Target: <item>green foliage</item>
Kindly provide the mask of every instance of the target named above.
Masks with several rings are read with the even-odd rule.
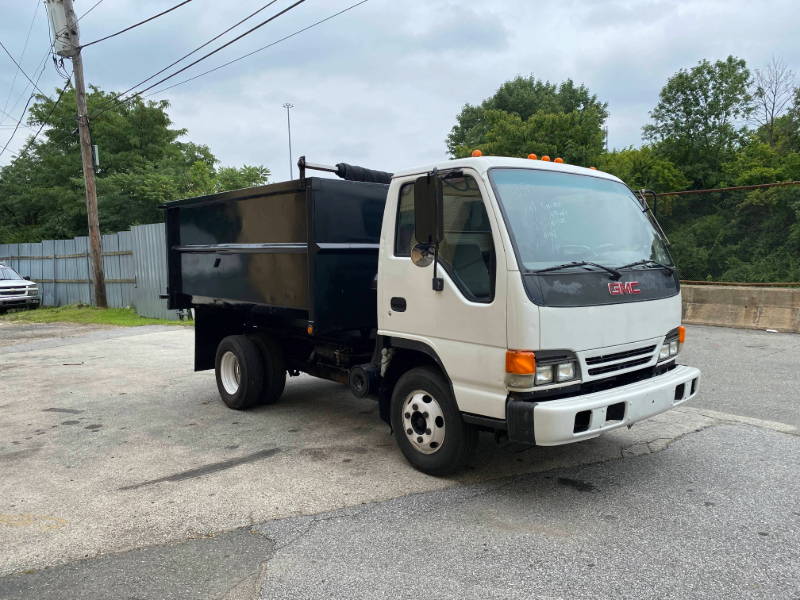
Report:
[[[689,70],[681,70],[669,79],[659,95],[659,103],[650,114],[654,122],[643,127],[643,136],[655,144],[660,154],[681,168],[686,176],[698,189],[715,187],[722,179],[723,164],[730,161],[746,138],[746,127],[742,124],[752,110],[752,96],[749,92],[750,72],[744,61],[731,56],[726,60],[712,63],[705,59]]]
[[[98,206],[101,229],[105,234],[128,229],[131,225],[153,223],[163,220],[163,213],[155,207],[167,201],[267,183],[269,170],[263,167],[217,168],[218,161],[207,146],[181,141],[187,130],[174,129],[166,111],[170,105],[167,101],[147,102],[140,100],[114,106],[114,96],[93,86],[87,96],[88,112],[96,117],[91,120],[92,140],[99,147],[100,167],[97,171]],[[45,133],[24,153],[0,171],[0,244],[69,238],[87,233],[84,183],[74,104],[65,98],[54,110]],[[53,110],[53,101],[39,95],[30,112],[28,124],[39,127]]]
[[[597,168],[620,178],[634,190],[648,189],[659,193],[684,190],[689,186],[689,182],[678,167],[667,159],[660,156],[648,145],[637,149],[632,147],[622,150],[617,150],[603,154],[597,163]]]
[[[800,185],[763,189],[690,195],[674,198],[669,213],[659,212],[659,219],[672,244],[670,250],[678,266],[683,279],[697,280],[745,282],[775,282],[800,281]]]
[[[193,321],[170,321],[159,319],[140,317],[133,308],[122,308],[116,309],[100,308],[79,304],[75,304],[57,308],[43,307],[36,310],[17,310],[0,317],[0,322],[5,321],[40,323],[66,322],[84,324],[95,324],[110,325],[122,327],[131,327],[149,325],[193,325]]]
[[[533,152],[541,156],[562,157],[567,163],[590,166],[596,162],[603,150],[603,133],[601,127],[601,117],[598,112],[593,110],[580,112],[558,113],[537,112],[524,121],[517,115],[495,110],[485,112],[486,121],[489,125],[484,137],[485,141],[479,147],[486,155],[501,156],[526,157]],[[456,157],[469,156],[473,150],[465,146],[461,146],[456,149]]]
[[[526,77],[518,76],[512,80],[505,82],[494,95],[477,106],[466,104],[456,118],[457,122],[446,139],[448,153],[455,158],[472,152],[475,148],[482,148],[489,141],[488,134],[496,125],[496,118],[488,113],[502,112],[518,117],[522,122],[526,122],[535,115],[546,114],[594,113],[591,119],[596,122],[597,128],[601,130],[608,116],[607,103],[602,103],[583,85],[576,87],[571,78],[558,85],[536,79],[532,76]],[[532,149],[512,152],[511,156],[525,156],[537,150]]]

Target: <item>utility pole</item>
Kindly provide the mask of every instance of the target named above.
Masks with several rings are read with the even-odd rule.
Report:
[[[73,6],[73,0],[46,0],[56,50],[60,55],[72,58],[78,115],[78,124],[85,185],[90,251],[93,275],[95,306],[106,309],[107,303],[97,202],[96,184],[88,119],[82,58],[80,49],[77,19]]]
[[[293,178],[292,149],[291,144],[291,134],[290,113],[290,109],[294,107],[291,103],[286,103],[282,106],[287,109],[287,122],[288,126],[289,146],[289,154],[290,176],[290,180],[294,179]]]

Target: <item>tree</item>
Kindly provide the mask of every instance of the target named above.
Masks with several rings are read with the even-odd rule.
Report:
[[[603,150],[603,132],[600,126],[601,116],[595,111],[556,113],[538,112],[523,121],[518,115],[500,111],[487,111],[485,115],[487,130],[484,136],[485,141],[478,147],[487,155],[500,156],[526,157],[531,153],[563,158],[565,162],[585,166],[591,166],[597,161]],[[465,146],[458,146],[456,150],[456,157],[469,156],[472,150]]]
[[[770,147],[774,147],[776,143],[776,133],[775,129],[776,121],[784,112],[790,104],[796,91],[795,86],[795,74],[786,65],[783,61],[774,57],[761,69],[755,69],[753,96],[755,100],[755,108],[752,114],[753,121],[762,128],[766,142]]]
[[[670,78],[659,94],[660,101],[650,115],[654,122],[643,127],[644,138],[655,143],[660,154],[680,167],[696,188],[711,188],[721,180],[722,165],[730,159],[741,144],[746,134],[744,122],[752,112],[752,97],[748,91],[750,83],[750,73],[744,60],[730,56],[725,60],[712,63],[705,59],[689,70],[681,70]]]
[[[466,104],[456,118],[457,122],[446,139],[448,154],[455,157],[482,146],[487,140],[487,134],[494,124],[487,115],[487,111],[500,111],[517,117],[522,121],[526,121],[537,113],[556,114],[582,113],[593,112],[598,126],[601,130],[608,116],[607,103],[601,103],[584,85],[576,86],[570,78],[558,85],[536,79],[532,76],[526,77],[518,76],[502,84],[495,94],[477,106]]]
[[[597,168],[620,178],[634,190],[648,189],[660,193],[671,191],[678,191],[686,189],[690,183],[677,166],[667,159],[660,156],[649,145],[638,149],[632,147],[621,150],[617,150],[604,154],[599,160]]]
[[[100,148],[100,167],[97,172],[98,204],[102,232],[125,230],[132,225],[160,222],[164,215],[156,206],[166,201],[266,183],[270,171],[263,167],[217,168],[218,161],[207,146],[179,140],[187,134],[185,129],[174,129],[167,113],[170,104],[165,100],[154,102],[138,100],[116,105],[115,96],[93,87],[87,97],[93,141]],[[65,101],[56,105],[46,96],[37,96],[27,122],[36,128],[47,120],[49,126],[35,142],[0,173],[0,243],[8,243],[68,238],[86,234],[84,187],[79,143],[75,130],[75,108]]]

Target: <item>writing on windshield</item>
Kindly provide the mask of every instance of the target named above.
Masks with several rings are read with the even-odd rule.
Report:
[[[673,264],[664,244],[630,190],[621,183],[597,177],[524,169],[494,169],[489,173],[513,234],[522,268],[536,270],[573,261],[590,261],[609,266],[619,266],[646,259],[653,260],[669,265]]]

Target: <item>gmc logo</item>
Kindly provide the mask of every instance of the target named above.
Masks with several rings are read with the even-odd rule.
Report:
[[[641,290],[638,288],[639,282],[611,282],[608,284],[610,295],[640,294]]]

